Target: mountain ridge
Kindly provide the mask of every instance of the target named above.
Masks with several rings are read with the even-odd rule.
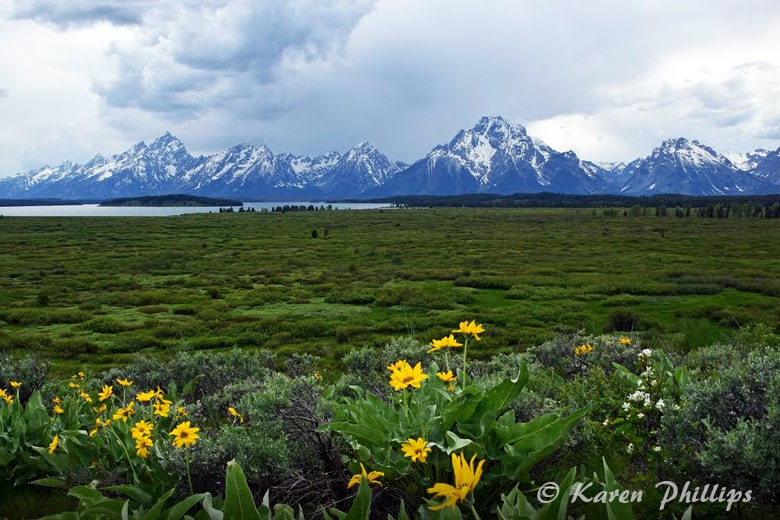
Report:
[[[183,193],[200,196],[253,199],[350,198],[370,198],[403,195],[460,195],[470,193],[493,193],[498,194],[556,192],[570,194],[598,194],[651,195],[661,193],[692,195],[762,194],[780,192],[780,149],[770,151],[761,149],[744,154],[723,155],[696,140],[681,137],[666,139],[647,156],[625,163],[596,163],[581,159],[572,151],[559,152],[528,133],[524,127],[497,116],[484,116],[472,128],[459,130],[448,142],[434,146],[426,156],[410,164],[392,160],[365,140],[343,153],[333,151],[314,157],[274,152],[267,145],[238,144],[211,155],[194,157],[178,138],[166,132],[147,145],[143,140],[111,158],[98,154],[82,165],[67,160],[57,166],[48,166],[0,179],[0,198],[47,198],[100,199]]]

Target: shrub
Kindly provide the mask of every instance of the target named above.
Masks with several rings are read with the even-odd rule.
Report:
[[[115,319],[104,316],[99,316],[83,323],[84,328],[93,332],[107,334],[115,334],[130,329],[127,325]]]
[[[759,348],[745,356],[739,354],[735,347],[718,346],[708,349],[696,359],[700,376],[695,385],[689,385],[680,408],[665,415],[660,436],[671,445],[679,446],[679,469],[697,474],[702,478],[731,483],[744,489],[754,489],[761,498],[777,503],[780,498],[775,484],[780,480],[780,452],[776,449],[780,442],[780,349],[768,347]]]

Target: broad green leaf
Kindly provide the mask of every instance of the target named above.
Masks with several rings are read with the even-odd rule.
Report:
[[[55,477],[47,477],[39,479],[30,482],[30,484],[46,487],[65,489],[65,483],[62,479]]]
[[[144,520],[157,520],[161,515],[166,502],[174,493],[174,489],[171,489],[157,500],[157,501],[149,510],[144,516]]]
[[[118,492],[123,494],[137,502],[145,506],[150,506],[152,503],[152,496],[136,486],[128,485],[117,485],[115,486],[109,486],[103,489]],[[172,490],[166,495],[172,494],[173,490]]]
[[[615,362],[612,363],[612,364],[618,374],[627,379],[632,385],[636,386],[640,378],[637,374],[635,374],[627,368]]]
[[[223,511],[225,520],[261,520],[260,516],[254,502],[252,494],[247,484],[246,478],[242,470],[235,460],[231,460],[227,465],[226,476],[225,500]]]
[[[630,503],[623,503],[618,500],[611,501],[607,500],[605,505],[609,520],[634,520],[634,516],[632,507]],[[616,491],[623,489],[617,482],[614,475],[609,467],[605,458],[602,458],[605,478],[605,487],[607,492]]]
[[[109,500],[93,487],[89,486],[78,486],[71,489],[67,494],[76,498],[85,506],[88,507],[101,502]]]
[[[212,498],[210,494],[206,493],[203,499],[202,505],[204,510],[202,511],[209,520],[224,520],[224,516],[223,512],[215,508],[212,503]]]
[[[528,472],[534,465],[557,449],[574,426],[588,410],[587,406],[564,418],[560,418],[553,422],[549,422],[542,427],[531,432],[514,443],[506,446],[506,455],[500,459],[503,471],[510,478],[523,482],[529,482]]]
[[[204,500],[207,494],[210,499],[210,493],[202,493],[200,494],[195,494],[187,497],[171,507],[171,508],[167,510],[163,516],[167,520],[180,520],[190,508],[196,504]]]

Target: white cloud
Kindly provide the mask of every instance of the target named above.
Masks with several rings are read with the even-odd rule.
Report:
[[[115,153],[141,139],[149,140],[169,129],[195,152],[209,153],[238,142],[266,143],[276,151],[315,154],[349,147],[365,138],[393,157],[411,162],[484,115],[504,115],[560,150],[572,149],[586,160],[627,160],[646,155],[665,138],[682,135],[725,151],[747,151],[759,146],[775,149],[780,135],[780,109],[776,105],[780,87],[780,5],[774,0],[623,1],[437,0],[140,0],[0,1],[0,112],[0,176],[42,161],[85,160],[94,152]],[[24,56],[9,51],[24,48]]]

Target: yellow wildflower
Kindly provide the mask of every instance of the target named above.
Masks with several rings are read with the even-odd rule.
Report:
[[[464,346],[456,340],[453,334],[449,334],[451,335],[444,337],[439,340],[432,340],[431,344],[432,348],[428,350],[428,354],[444,348],[454,348]]]
[[[474,320],[470,321],[472,322],[464,321],[459,323],[459,328],[451,331],[454,333],[461,333],[465,335],[469,335],[473,336],[475,340],[479,341],[482,339],[478,336],[485,331],[481,324],[476,324]]]
[[[135,439],[139,437],[149,437],[153,432],[153,424],[150,423],[144,420],[140,420],[131,429],[131,436]]]
[[[82,371],[79,371],[77,375],[78,375],[79,379],[84,379],[85,375],[86,374]]]
[[[406,443],[402,444],[401,448],[404,454],[404,457],[409,457],[413,463],[419,461],[425,463],[429,452],[431,451],[431,448],[427,446],[427,441],[421,437],[416,440],[410,438]]]
[[[398,362],[390,366],[394,368],[390,377],[390,383],[396,391],[402,390],[410,386],[417,388],[421,388],[421,382],[430,376],[423,373],[420,361],[413,367],[404,360],[402,362]]]
[[[138,457],[144,458],[148,457],[149,453],[149,448],[153,447],[153,442],[151,438],[147,436],[137,436],[139,437],[134,437],[135,441],[136,449],[136,453]]]
[[[71,381],[71,382],[68,383],[68,386],[71,388],[76,389],[80,388],[79,384]]]
[[[619,340],[619,343],[624,346],[631,345],[632,341],[630,338],[625,337],[621,337]]]
[[[157,395],[155,391],[154,390],[150,390],[147,392],[143,392],[136,394],[136,400],[140,402],[145,403],[150,401]]]
[[[348,488],[349,488],[355,485],[359,485],[362,479],[364,478],[368,480],[369,484],[377,484],[382,487],[382,485],[378,478],[384,476],[383,472],[376,471],[372,471],[368,474],[362,463],[360,463],[361,470],[361,474],[356,474],[352,476],[348,484]]]
[[[55,405],[53,410],[56,414],[60,414],[64,413],[64,409],[58,405]]]
[[[0,397],[5,397],[7,394],[6,390],[2,388],[0,388]]]
[[[60,397],[58,396],[52,399],[52,403],[56,404],[60,404],[62,401]]]
[[[177,413],[179,416],[180,417],[187,417],[188,415],[187,411],[182,407],[177,405],[176,408]]]
[[[134,407],[135,402],[131,401],[126,407],[117,409],[112,418],[114,420],[120,420],[120,418],[123,422],[127,422],[127,418],[135,414]]]
[[[445,502],[434,506],[428,506],[432,510],[439,510],[447,506],[455,507],[457,501],[463,502],[469,494],[473,492],[481,477],[482,473],[482,468],[485,461],[481,459],[475,470],[474,463],[476,455],[472,456],[471,461],[467,464],[465,458],[462,453],[457,455],[453,452],[452,457],[453,471],[455,475],[455,486],[444,483],[435,483],[432,487],[427,489],[427,493],[433,493],[435,498],[446,498]]]
[[[96,414],[100,414],[106,411],[107,410],[107,406],[104,402],[100,407],[94,407],[92,408],[93,410]]]
[[[179,449],[193,445],[194,445],[199,437],[197,433],[200,429],[190,425],[190,421],[185,421],[176,426],[169,434],[169,435],[174,437],[173,444],[175,448]]]
[[[153,413],[162,417],[168,417],[171,405],[170,401],[165,401],[161,402],[155,402],[153,405]]]
[[[318,372],[314,372],[313,377],[318,381],[322,381],[322,375]]]
[[[448,383],[452,382],[456,380],[456,376],[453,374],[451,370],[450,371],[444,372],[437,372],[437,377],[441,380],[446,383]]]
[[[132,385],[134,383],[126,378],[117,378],[116,381],[118,383],[122,386],[124,387],[128,387]]]
[[[14,399],[14,395],[3,394],[2,397],[8,404],[12,404]]]
[[[589,344],[584,344],[580,346],[575,348],[574,351],[575,355],[581,355],[589,353],[593,351],[593,346]]]
[[[111,420],[110,419],[105,421],[98,417],[96,420],[94,429],[90,431],[89,436],[90,437],[92,437],[99,432],[97,431],[102,427],[106,427],[110,425],[111,424]]]
[[[109,398],[113,395],[113,386],[105,385],[104,384],[102,391],[98,393],[99,401],[103,401],[108,399]]]
[[[10,381],[10,385],[15,389],[19,388],[22,384],[21,382],[14,381]]]
[[[59,440],[58,435],[55,434],[55,435],[51,442],[49,446],[48,453],[52,455],[57,448],[59,444]]]
[[[228,407],[228,411],[231,416],[238,418],[240,423],[244,423],[244,419],[243,416],[232,407]]]
[[[80,390],[79,396],[89,403],[92,403],[93,401],[91,397],[87,392],[81,391]]]

